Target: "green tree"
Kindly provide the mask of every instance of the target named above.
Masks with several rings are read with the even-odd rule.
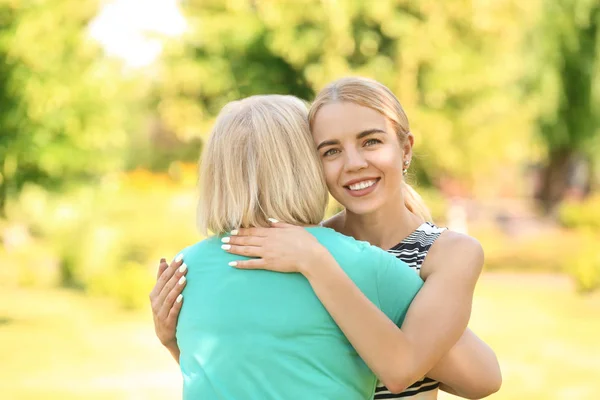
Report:
[[[123,162],[123,150],[127,141],[126,128],[133,115],[131,107],[126,107],[118,65],[103,57],[101,48],[88,35],[88,24],[98,11],[99,3],[95,1],[61,0],[30,1],[26,0],[0,0],[0,213],[4,210],[7,197],[18,193],[26,182],[34,182],[49,188],[57,188],[75,182],[88,182],[97,176],[120,167]]]
[[[547,150],[546,163],[542,178],[542,186],[539,197],[545,210],[550,212],[563,199],[568,188],[571,171],[574,163],[581,160],[590,166],[599,160],[600,115],[597,113],[600,108],[600,17],[600,3],[594,0],[558,0],[546,2],[537,34],[538,46],[542,51],[534,73],[539,75],[538,84],[541,91],[541,109],[538,124],[539,135]]]
[[[183,139],[205,135],[217,111],[228,101],[256,93],[290,93],[309,100],[327,82],[345,75],[358,74],[372,77],[389,86],[397,95],[407,110],[417,142],[417,152],[424,156],[417,159],[417,169],[423,179],[434,183],[447,176],[469,182],[494,182],[492,176],[508,164],[514,165],[526,159],[534,110],[530,107],[516,107],[524,103],[520,80],[527,69],[518,60],[524,28],[535,11],[535,4],[508,0],[474,3],[464,0],[441,2],[436,0],[402,1],[383,0],[368,2],[353,0],[326,1],[314,0],[289,1],[263,0],[189,0],[183,3],[189,27],[188,33],[167,45],[160,81],[157,109],[164,124]]]

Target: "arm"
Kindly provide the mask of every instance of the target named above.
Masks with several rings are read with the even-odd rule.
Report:
[[[427,376],[440,382],[440,388],[449,393],[468,399],[478,399],[486,397],[496,392],[500,389],[502,382],[501,370],[496,355],[492,349],[468,328],[458,342],[427,375]]]
[[[402,326],[401,330],[367,299],[339,267],[329,252],[323,252],[319,257],[322,263],[307,262],[301,270],[309,281],[318,297],[361,356],[391,392],[401,392],[428,372],[457,341],[467,325],[470,314],[473,289],[479,272],[467,279],[465,271],[456,271],[460,269],[480,269],[481,256],[469,248],[462,251],[463,255],[459,265],[449,265],[457,257],[449,257],[444,269],[430,274],[423,287],[412,303]],[[463,259],[470,253],[467,261]],[[319,267],[311,269],[314,264]]]
[[[401,330],[367,299],[339,267],[328,252],[322,252],[316,268],[310,269],[314,262],[305,264],[302,271],[308,279],[320,300],[365,361],[392,392],[400,392],[430,371],[458,340],[466,328],[470,315],[473,291],[483,263],[483,256],[480,245],[470,238],[447,233],[437,240],[442,241],[445,235],[444,261],[439,268],[429,273],[423,287],[411,304]]]
[[[281,272],[301,272],[306,276],[320,300],[360,355],[391,392],[400,392],[430,371],[458,340],[466,328],[470,315],[473,291],[483,264],[483,254],[480,245],[473,239],[450,232],[441,236],[433,247],[428,257],[434,259],[435,247],[439,249],[435,267],[427,274],[425,284],[411,305],[401,330],[359,290],[338,265],[328,251],[318,244],[302,237],[304,230],[279,224],[282,229],[260,229],[240,230],[240,236],[248,235],[252,237],[237,238],[231,237],[233,245],[226,250],[236,254],[262,258],[258,260],[241,261],[237,268],[257,268],[274,270],[274,265]]]
[[[180,353],[176,338],[176,331],[177,319],[182,306],[183,296],[179,297],[186,283],[185,278],[181,278],[187,273],[187,268],[183,266],[182,258],[178,257],[169,266],[165,259],[161,259],[157,275],[157,281],[149,296],[151,302],[155,332],[161,343],[164,345],[178,364]]]
[[[171,344],[165,344],[165,346],[170,353],[174,360],[179,364],[180,352],[179,348],[176,342],[175,342]]]

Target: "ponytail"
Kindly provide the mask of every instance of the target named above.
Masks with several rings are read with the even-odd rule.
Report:
[[[421,196],[404,180],[402,182],[402,189],[405,205],[412,213],[420,217],[428,222],[433,222],[432,219],[431,214],[429,210]]]

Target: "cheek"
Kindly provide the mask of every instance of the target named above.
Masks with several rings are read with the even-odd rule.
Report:
[[[336,187],[336,183],[339,177],[339,169],[335,162],[325,162],[323,165],[323,169],[326,182],[327,186],[330,191]]]
[[[392,175],[401,174],[402,168],[401,159],[401,155],[397,150],[390,146],[373,154],[372,164],[375,166],[387,175]]]

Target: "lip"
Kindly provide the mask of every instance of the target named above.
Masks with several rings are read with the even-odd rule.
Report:
[[[343,184],[344,187],[347,187],[353,184],[365,181],[372,180],[377,180],[377,181],[381,178],[375,177],[363,177],[365,178],[360,178],[351,180]]]
[[[344,186],[344,188],[349,195],[353,197],[362,197],[367,195],[373,192],[377,187],[380,180],[380,178],[362,178],[364,179],[359,179],[351,181],[349,181],[347,185]],[[372,186],[362,189],[353,191],[347,186],[360,182],[365,181],[368,180],[375,180],[375,182]]]

